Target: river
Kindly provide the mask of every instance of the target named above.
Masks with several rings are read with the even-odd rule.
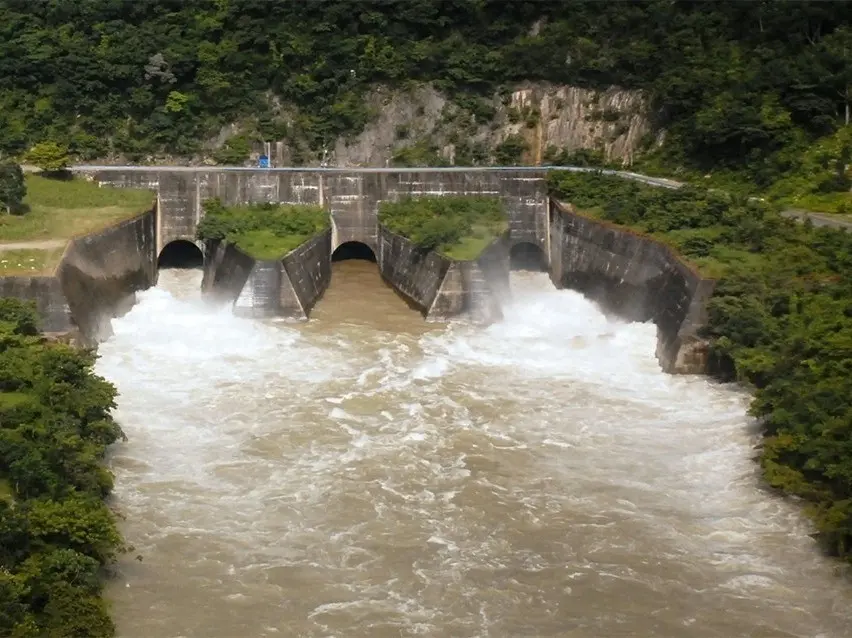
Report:
[[[129,439],[115,446],[109,461],[116,474],[115,505],[124,517],[121,530],[136,550],[121,560],[107,591],[121,638],[387,637],[756,638],[831,638],[852,635],[852,592],[814,545],[798,508],[761,489],[753,460],[756,431],[745,415],[747,395],[699,377],[665,376],[656,364],[654,326],[613,322],[577,293],[554,290],[543,273],[513,274],[513,302],[504,321],[487,328],[427,323],[381,283],[374,263],[335,262],[332,285],[307,324],[251,321],[206,306],[199,298],[199,271],[166,270],[130,313],[114,322],[115,336],[101,346],[98,368],[121,392],[116,415]]]

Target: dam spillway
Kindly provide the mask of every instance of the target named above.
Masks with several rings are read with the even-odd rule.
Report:
[[[427,324],[380,281],[376,265],[361,260],[332,263],[332,284],[306,324],[246,320],[200,303],[198,271],[161,271],[159,286],[139,294],[139,302],[127,315],[113,321],[115,336],[101,345],[98,371],[119,386],[117,417],[129,436],[111,454],[123,532],[143,560],[123,559],[109,591],[120,636],[125,638],[271,636],[502,636],[807,637],[847,636],[851,595],[813,544],[798,509],[760,490],[753,457],[757,434],[745,416],[748,396],[700,377],[666,376],[655,359],[656,333],[653,324],[612,321],[576,292],[554,290],[544,274],[514,273],[513,298],[503,320],[484,329],[456,324]]]

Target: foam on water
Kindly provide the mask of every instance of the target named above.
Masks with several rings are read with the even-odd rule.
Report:
[[[413,312],[391,330],[346,322],[345,312],[303,326],[251,321],[205,306],[197,298],[198,274],[162,272],[160,287],[141,294],[138,306],[115,323],[115,337],[102,346],[98,369],[120,388],[117,416],[129,437],[112,455],[125,533],[144,561],[124,561],[110,591],[121,636],[454,636],[845,636],[851,595],[816,549],[797,510],[760,489],[753,460],[754,429],[745,416],[746,395],[703,379],[664,375],[654,359],[656,328],[608,319],[579,294],[553,290],[543,276],[516,275],[513,303],[504,321],[482,330],[460,325],[426,327]]]

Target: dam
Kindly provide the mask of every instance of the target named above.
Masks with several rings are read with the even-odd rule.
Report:
[[[706,344],[698,335],[715,282],[703,278],[666,246],[576,213],[569,204],[549,198],[545,170],[540,168],[344,169],[248,169],[177,167],[81,167],[77,173],[103,186],[147,188],[157,193],[152,233],[148,232],[143,243],[153,248],[158,263],[182,255],[205,264],[204,288],[246,315],[306,318],[329,284],[331,258],[338,250],[354,248],[372,253],[385,280],[429,317],[445,319],[467,311],[489,321],[500,316],[493,299],[505,296],[510,253],[531,254],[550,273],[555,285],[580,290],[617,315],[641,321],[652,320],[658,328],[657,358],[665,372],[702,373],[706,365]],[[433,253],[424,260],[405,239],[388,232],[378,222],[378,205],[383,201],[422,196],[483,195],[500,198],[509,220],[505,246],[487,250],[475,263],[450,263]],[[195,239],[205,200],[218,198],[227,206],[253,203],[314,204],[328,209],[332,227],[327,236],[318,236],[278,262],[257,262],[225,245],[203,246]]]

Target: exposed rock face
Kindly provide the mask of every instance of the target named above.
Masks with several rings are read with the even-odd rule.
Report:
[[[377,88],[366,97],[368,108],[377,115],[357,136],[339,139],[325,151],[325,162],[331,166],[381,167],[390,165],[395,154],[408,147],[424,145],[432,148],[451,164],[461,163],[461,147],[476,149],[481,163],[494,160],[496,149],[510,137],[521,138],[527,149],[518,160],[526,164],[542,164],[549,149],[570,152],[582,149],[598,151],[608,159],[628,165],[649,134],[653,133],[651,126],[652,116],[647,98],[641,91],[612,88],[602,91],[541,83],[526,83],[517,87],[507,96],[494,95],[490,100],[483,100],[483,110],[494,113],[490,118],[475,118],[472,113],[463,110],[430,86],[422,86],[406,91]],[[272,141],[270,145],[256,144],[253,160],[261,153],[269,152],[273,163],[280,166],[292,165],[294,152],[284,141]],[[321,163],[319,158],[308,165]]]
[[[540,164],[548,147],[573,151],[580,149],[600,150],[608,160],[619,160],[626,165],[632,163],[633,155],[651,129],[647,100],[641,92],[611,88],[604,91],[593,91],[576,87],[532,85],[512,92],[509,108],[523,114],[529,114],[526,122],[510,123],[505,121],[497,132],[504,137],[513,133],[523,135],[530,149],[526,158],[528,163]]]

